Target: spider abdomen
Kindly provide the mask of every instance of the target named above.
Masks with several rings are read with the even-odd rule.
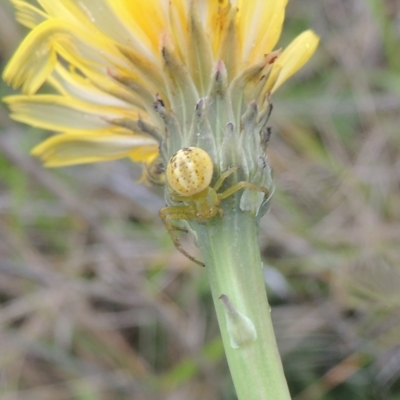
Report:
[[[203,191],[210,185],[213,174],[213,163],[208,153],[200,148],[194,147],[187,147],[181,149],[172,156],[168,163],[166,171],[166,177],[171,188],[177,193],[184,196],[193,196]]]

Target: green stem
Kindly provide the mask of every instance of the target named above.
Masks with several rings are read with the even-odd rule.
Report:
[[[198,244],[203,255],[209,277],[213,298],[229,366],[237,394],[239,400],[291,400],[275,339],[265,287],[259,248],[257,226],[254,216],[247,212],[227,210],[225,206],[225,218],[216,217],[195,228],[198,238]],[[257,339],[252,333],[255,327]],[[232,342],[240,345],[232,347]]]

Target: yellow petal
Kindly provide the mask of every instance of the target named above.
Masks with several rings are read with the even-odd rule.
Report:
[[[136,1],[114,0],[109,2],[117,14],[119,20],[123,22],[126,26],[129,26],[137,40],[145,42],[143,47],[152,50],[152,54],[159,54],[160,36],[162,31],[167,28],[166,16],[169,12],[168,9],[170,2],[157,0]],[[172,6],[176,7],[180,7],[179,3],[182,3],[178,1]]]
[[[127,135],[102,131],[90,133],[85,132],[67,133],[54,136],[46,140],[37,146],[32,150],[31,154],[41,159],[45,166],[50,167],[54,167],[113,160],[128,157],[134,158],[137,161],[148,163],[152,161],[158,154],[158,143],[153,138],[137,135]]]
[[[269,11],[267,21],[265,21],[265,26],[262,27],[265,29],[259,29],[258,33],[255,40],[256,45],[254,45],[249,58],[248,63],[250,64],[261,58],[263,56],[271,52],[280,38],[285,16],[285,9],[287,0],[279,0],[275,2]]]
[[[32,94],[36,92],[44,82],[55,66],[57,61],[57,57],[56,53],[49,43],[48,36],[48,31],[46,28],[46,23],[43,23],[30,33],[21,44],[3,72],[3,78],[7,83],[15,88],[21,87],[25,93]]]
[[[48,19],[48,15],[46,13],[24,0],[12,0],[13,5],[16,9],[16,18],[18,22],[27,27],[31,29],[36,26]]]
[[[188,15],[188,2],[185,0],[174,0],[174,6],[170,5],[168,12],[168,18],[167,18],[170,31],[170,34],[174,39],[175,46],[180,55],[183,61],[188,55],[188,38],[190,42],[187,32],[189,31],[189,22],[187,17]]]
[[[223,0],[219,1],[211,1],[207,2],[206,7],[206,21],[204,22],[210,38],[212,42],[212,47],[215,56],[220,52],[221,45],[226,35],[229,26],[231,21],[230,16],[230,10],[233,8],[229,0]],[[199,13],[201,16],[201,5],[205,8],[205,2],[197,2],[196,7],[200,9]]]
[[[185,52],[186,57],[185,58],[192,78],[201,96],[205,96],[207,92],[211,75],[213,60],[213,56],[209,38],[200,19],[196,8],[192,2],[190,9],[190,23],[187,29],[188,33],[187,48]]]
[[[74,20],[92,31],[100,32],[110,39],[121,45],[127,46],[132,49],[140,50],[142,55],[154,61],[157,57],[154,56],[154,51],[149,48],[152,44],[146,36],[137,27],[137,21],[131,18],[127,10],[126,0],[82,0],[78,1],[74,0],[41,0],[42,6],[46,9],[48,13],[57,18],[70,20],[69,15],[73,16]],[[67,19],[63,16],[67,14]]]
[[[228,0],[208,2],[208,34],[212,41],[213,51],[215,59],[223,60],[230,80],[234,78],[240,68],[239,62],[241,58],[242,46],[242,38],[241,38],[237,28],[237,7]]]
[[[21,96],[10,96],[3,99],[9,106],[12,112],[11,117],[16,120],[33,126],[55,131],[94,130],[105,128],[110,126],[109,121],[115,119],[139,119],[139,113],[127,108],[106,106],[93,103],[93,104],[66,97],[51,95]]]
[[[111,106],[127,108],[133,106],[142,108],[143,100],[134,93],[126,89],[126,87],[117,82],[108,75],[100,75],[98,79],[93,80],[83,76],[79,72],[72,68],[67,70],[62,64],[58,63],[49,79],[49,83],[56,89],[58,93],[66,97],[70,97],[90,103]],[[94,84],[101,77],[102,90]],[[94,73],[89,76],[93,77]]]
[[[275,46],[280,36],[282,28],[287,0],[255,0],[251,1],[247,0],[238,0],[239,14],[239,28],[242,38],[243,45],[242,60],[246,65],[258,59],[263,55],[269,53]]]
[[[108,68],[116,66],[128,70],[131,65],[122,55],[119,51],[105,36],[97,34],[79,25],[75,25],[65,21],[53,19],[44,22],[31,31],[22,43],[5,69],[3,76],[4,80],[15,88],[22,86],[22,90],[27,94],[33,94],[39,89],[56,65],[58,55],[77,67],[99,69],[106,73]]]
[[[148,165],[149,164],[157,157],[159,156],[159,146],[153,145],[142,145],[144,146],[139,146],[131,150],[130,151],[128,156],[132,161],[137,162],[143,163]]]
[[[75,13],[69,8],[64,5],[62,0],[55,1],[53,0],[38,0],[34,3],[39,3],[44,12],[51,18],[61,19],[72,22],[76,23],[78,20]],[[29,4],[32,0],[13,0],[13,2],[25,3]]]
[[[273,65],[271,73],[266,85],[266,90],[272,93],[276,91],[280,86],[296,72],[309,60],[314,53],[319,43],[319,38],[313,31],[309,30],[299,35],[282,53]]]

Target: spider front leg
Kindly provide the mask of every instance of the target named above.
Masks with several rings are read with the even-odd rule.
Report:
[[[225,180],[232,174],[238,170],[240,168],[237,166],[235,166],[228,169],[228,170],[221,174],[221,175],[218,179],[213,187],[213,189],[217,192],[222,185]]]
[[[199,261],[184,250],[180,243],[179,239],[176,235],[175,231],[177,230],[187,232],[186,230],[177,227],[172,224],[172,221],[176,220],[189,219],[194,219],[192,207],[188,206],[171,206],[169,207],[165,207],[160,210],[159,214],[176,248],[184,255],[189,259],[195,263],[203,267],[206,265]]]
[[[219,199],[222,200],[232,195],[243,188],[255,191],[263,192],[268,197],[270,193],[268,189],[264,187],[252,184],[252,183],[245,181],[241,181],[233,186],[218,194]]]

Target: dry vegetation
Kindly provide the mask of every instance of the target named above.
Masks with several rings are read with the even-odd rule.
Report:
[[[266,267],[265,272],[274,321],[287,376],[294,400],[362,399],[393,400],[400,397],[400,5],[397,0],[291,0],[283,43],[309,25],[319,33],[323,42],[311,63],[274,98],[273,133],[269,153],[278,186],[270,213],[261,222],[260,239]],[[156,214],[163,203],[160,190],[138,184],[140,169],[126,161],[45,171],[27,152],[47,133],[11,123],[2,107],[0,119],[0,400],[93,400],[124,399],[167,400],[234,399],[204,270],[193,264],[176,251]],[[3,66],[24,33],[14,22],[8,0],[0,0],[0,57]],[[2,83],[0,89],[1,96],[12,92]],[[190,240],[184,245],[197,252]]]

